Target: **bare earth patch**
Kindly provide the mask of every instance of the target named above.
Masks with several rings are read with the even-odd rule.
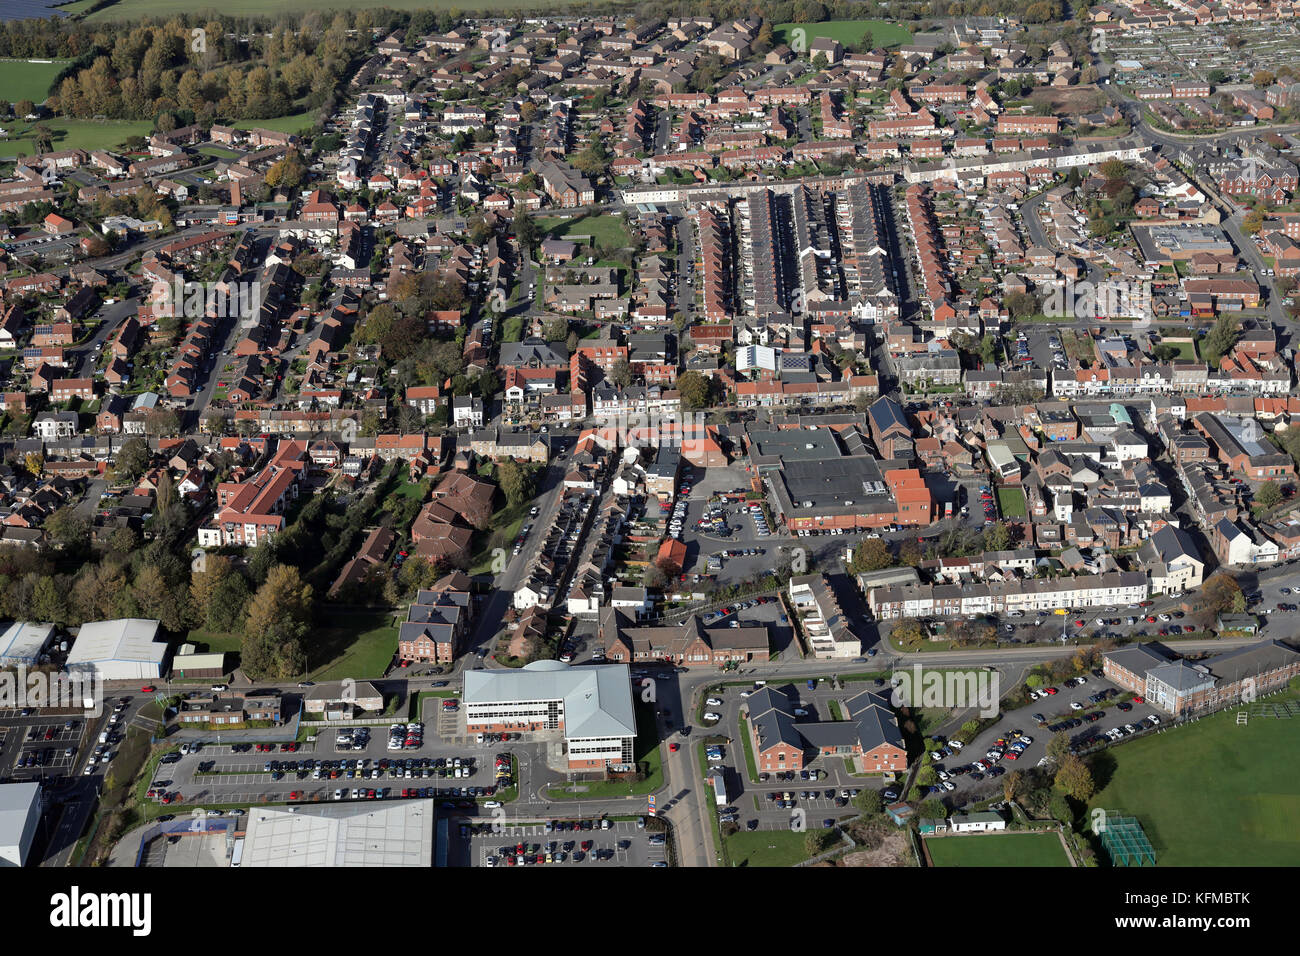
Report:
[[[1105,104],[1105,97],[1094,85],[1068,88],[1038,88],[1029,95],[1032,102],[1039,103],[1046,103],[1051,113],[1062,113],[1078,115],[1097,111]]]

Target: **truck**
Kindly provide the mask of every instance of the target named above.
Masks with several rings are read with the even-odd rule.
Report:
[[[716,806],[721,807],[725,806],[729,803],[729,799],[726,784],[725,776],[721,769],[719,769],[710,774],[709,779],[714,789]]]

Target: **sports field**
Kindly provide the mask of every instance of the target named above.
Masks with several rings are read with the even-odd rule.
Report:
[[[0,98],[13,103],[23,100],[30,100],[38,104],[44,102],[48,95],[50,86],[56,77],[67,65],[67,61],[54,61],[46,63],[35,63],[23,60],[2,60],[0,64]]]
[[[1000,511],[1004,517],[1011,518],[1025,517],[1027,513],[1027,506],[1024,493],[1019,487],[998,487],[997,494]]]
[[[1114,759],[1114,770],[1090,806],[1137,817],[1154,848],[1159,866],[1300,866],[1300,776],[1289,758],[1300,742],[1300,719],[1252,718],[1243,726],[1236,724],[1237,709],[1232,709],[1178,728],[1108,749],[1100,759]]]
[[[52,148],[56,151],[77,148],[88,150],[109,149],[117,147],[129,137],[134,135],[147,136],[154,129],[151,121],[109,121],[77,120],[57,118],[46,122],[53,136]],[[15,156],[21,151],[30,156],[36,154],[35,144],[31,134],[34,124],[24,124],[7,139],[0,141],[0,157]]]
[[[554,238],[572,238],[576,236],[591,236],[598,246],[619,248],[630,243],[631,239],[622,217],[609,214],[592,216],[577,216],[568,218],[554,217],[540,217],[536,221],[539,230]]]
[[[773,32],[778,42],[790,44],[794,29],[806,30],[805,40],[809,45],[813,40],[823,37],[838,40],[842,45],[858,42],[867,30],[871,31],[873,47],[895,47],[911,42],[912,34],[904,27],[898,24],[880,20],[837,20],[818,23],[787,23],[778,25]]]
[[[925,838],[925,844],[935,867],[1069,867],[1069,861],[1056,833],[1010,833],[1006,834],[978,834]]]

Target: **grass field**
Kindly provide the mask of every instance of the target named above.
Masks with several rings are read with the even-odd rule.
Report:
[[[536,220],[537,228],[549,236],[557,238],[571,238],[575,236],[591,236],[598,246],[613,247],[622,247],[630,242],[631,238],[621,216],[611,215],[599,215],[595,216],[580,216],[569,218],[543,217]]]
[[[823,37],[837,40],[842,44],[857,43],[867,31],[871,32],[873,47],[895,47],[911,42],[912,34],[904,26],[880,20],[839,20],[805,24],[788,23],[778,25],[773,32],[777,42],[791,44],[792,30],[801,29],[806,31],[806,41],[809,45],[813,40]]]
[[[1010,518],[1025,517],[1027,513],[1027,507],[1024,492],[1017,487],[998,487],[997,492],[999,508],[1003,517]]]
[[[809,858],[807,846],[808,832],[771,830],[749,831],[742,830],[725,838],[727,853],[733,867],[790,867]]]
[[[307,667],[311,678],[317,682],[340,679],[346,677],[365,679],[381,677],[396,652],[397,628],[391,623],[391,615],[384,611],[355,611],[333,610],[328,625],[310,630],[306,638],[307,654]]]
[[[233,124],[234,128],[243,129],[261,128],[278,132],[295,133],[314,124],[316,116],[314,111],[305,111],[299,113],[273,118],[258,120],[241,120]]]
[[[50,63],[36,63],[20,60],[0,60],[0,97],[12,103],[27,99],[37,103],[43,103],[48,95],[50,86],[54,79],[67,65],[67,61],[54,61]]]
[[[1015,833],[1004,835],[973,835],[926,838],[925,843],[935,867],[1069,867],[1069,861],[1056,833]]]
[[[1096,761],[1111,762],[1093,770],[1101,788],[1089,806],[1136,816],[1154,848],[1159,866],[1294,866],[1300,863],[1300,832],[1294,824],[1300,817],[1300,777],[1284,755],[1294,751],[1300,726],[1295,720],[1254,717],[1244,726],[1237,725],[1235,708],[1191,724],[1105,751]]]
[[[151,121],[110,121],[76,120],[60,118],[49,120],[46,124],[52,132],[54,151],[79,148],[89,151],[116,148],[129,137],[134,135],[147,136],[154,129]],[[36,155],[36,148],[31,133],[32,125],[26,125],[15,135],[6,140],[0,141],[0,156],[15,156],[21,151],[29,155]]]

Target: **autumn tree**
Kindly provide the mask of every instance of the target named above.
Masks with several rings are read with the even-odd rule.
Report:
[[[1067,754],[1058,762],[1054,782],[1055,789],[1080,802],[1086,802],[1094,795],[1096,788],[1091,772],[1085,762],[1076,755]]]
[[[249,603],[241,648],[241,667],[254,680],[284,680],[304,672],[306,659],[303,642],[310,619],[313,588],[301,581],[298,569],[290,565],[276,564],[268,570],[265,582],[256,592]]]

